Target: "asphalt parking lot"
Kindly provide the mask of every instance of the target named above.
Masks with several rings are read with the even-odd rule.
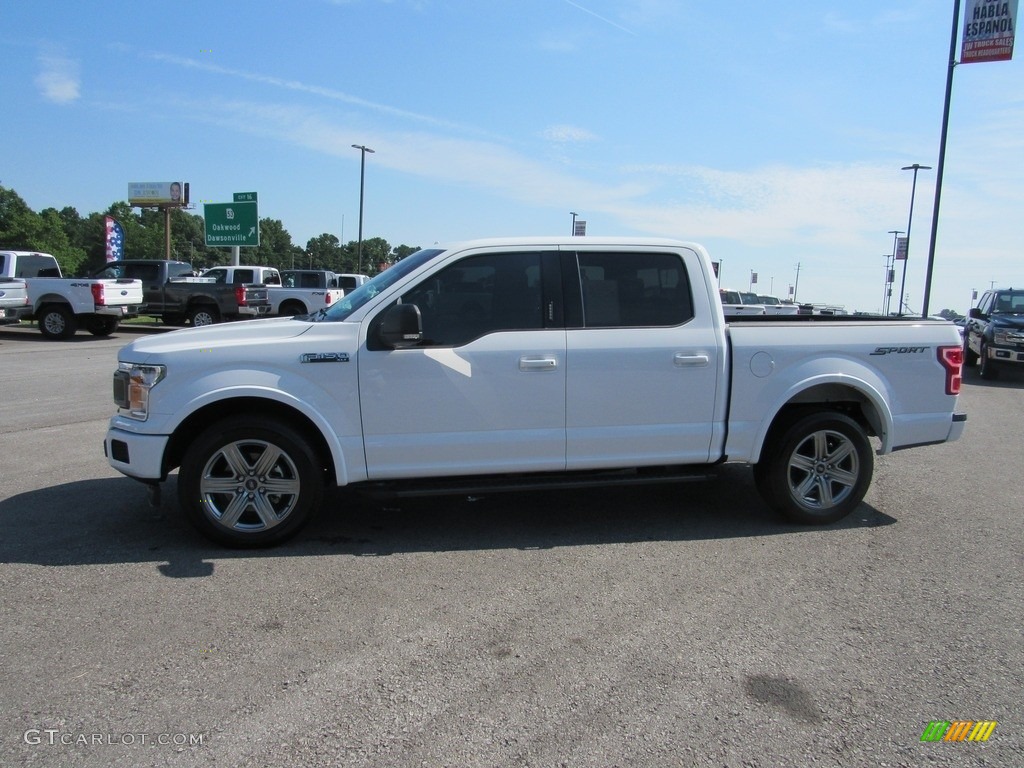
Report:
[[[144,488],[110,469],[102,454],[117,349],[150,327],[48,344],[34,328],[0,329],[0,456],[0,765],[9,766],[800,766],[1024,766],[1024,603],[1021,468],[1024,462],[1024,375],[989,383],[968,372],[960,406],[970,416],[962,441],[877,458],[875,480],[859,510],[836,526],[809,529],[783,523],[759,500],[747,468],[726,466],[716,480],[670,486],[375,502],[337,490],[316,521],[293,542],[266,552],[235,552],[212,547],[177,518],[170,486],[162,508],[150,509]],[[932,721],[995,721],[986,742],[922,742]]]

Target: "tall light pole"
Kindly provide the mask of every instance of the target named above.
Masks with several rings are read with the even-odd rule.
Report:
[[[931,166],[926,166],[916,163],[909,166],[902,167],[901,170],[913,170],[913,178],[912,191],[908,224],[906,243],[906,250],[903,268],[900,297],[899,303],[898,316],[902,317],[904,313],[904,298],[906,274],[907,263],[909,260],[911,233],[911,228],[916,188],[917,175],[919,170],[930,170]]]
[[[357,259],[358,265],[357,272],[362,274],[362,263],[363,221],[364,188],[365,176],[365,159],[366,153],[374,153],[374,150],[363,145],[359,145],[353,144],[352,147],[361,151],[360,193],[359,208],[358,240],[357,245]]]
[[[887,285],[886,295],[883,301],[883,315],[888,316],[891,303],[893,275],[890,273],[894,272],[897,248],[898,234],[904,234],[904,231],[890,230],[889,233],[894,235],[894,242],[892,254],[887,257],[886,276]],[[890,258],[891,260],[891,268],[890,265]]]
[[[576,219],[578,215],[576,212],[570,212],[571,216],[572,216],[571,235],[575,235],[575,225]]]

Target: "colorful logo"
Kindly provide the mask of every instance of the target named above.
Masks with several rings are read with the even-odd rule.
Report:
[[[987,741],[997,725],[997,721],[930,721],[921,736],[921,742],[954,741]]]

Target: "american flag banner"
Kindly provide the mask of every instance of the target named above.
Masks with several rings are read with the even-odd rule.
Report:
[[[105,216],[106,242],[106,261],[113,261],[122,259],[124,254],[124,231],[121,223],[111,216]]]

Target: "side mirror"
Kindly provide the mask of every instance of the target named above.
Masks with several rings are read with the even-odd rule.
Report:
[[[379,327],[378,338],[383,345],[395,349],[408,348],[416,345],[423,339],[423,331],[421,314],[418,306],[414,304],[394,304],[383,313]]]
[[[969,317],[973,319],[983,319],[984,317],[979,307],[974,307],[969,309]]]

